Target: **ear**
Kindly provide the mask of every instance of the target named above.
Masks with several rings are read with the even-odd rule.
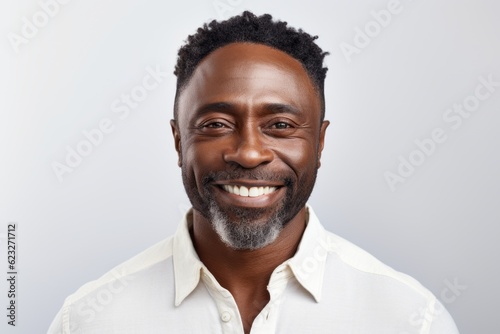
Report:
[[[319,141],[318,153],[317,168],[320,168],[321,164],[321,154],[324,147],[324,143],[326,131],[330,123],[330,122],[326,120],[327,121],[323,121],[321,125]]]
[[[173,118],[170,122],[171,127],[174,140],[175,148],[177,152],[178,156],[178,166],[181,167],[182,165],[182,157],[181,142],[181,138],[180,133],[176,119],[175,121]]]

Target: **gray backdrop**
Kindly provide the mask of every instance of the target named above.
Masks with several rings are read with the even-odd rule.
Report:
[[[175,80],[172,74],[177,51],[185,38],[204,22],[213,19],[225,18],[249,8],[259,14],[267,12],[320,37],[317,44],[332,53],[326,60],[329,70],[326,85],[327,117],[332,123],[328,131],[318,182],[310,202],[327,228],[355,243],[396,269],[408,273],[434,292],[450,311],[462,333],[498,333],[498,321],[498,235],[500,188],[499,166],[500,120],[500,3],[493,0],[445,0],[309,1],[191,0],[185,1],[21,0],[2,2],[0,13],[1,91],[0,108],[0,266],[5,277],[7,270],[6,234],[8,222],[17,222],[17,330],[6,324],[7,281],[0,279],[1,333],[44,333],[66,296],[83,284],[172,233],[189,203],[184,193],[170,131]],[[127,94],[132,97],[128,105],[123,100]]]

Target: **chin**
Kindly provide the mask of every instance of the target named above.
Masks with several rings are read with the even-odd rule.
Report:
[[[210,205],[210,221],[212,226],[222,242],[232,249],[243,250],[253,250],[262,248],[274,242],[278,237],[285,224],[279,212],[272,215],[268,215],[264,218],[260,209],[242,209],[236,208],[235,218],[231,218],[228,214],[215,205]]]

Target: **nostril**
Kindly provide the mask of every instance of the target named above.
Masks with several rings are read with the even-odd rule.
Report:
[[[224,155],[224,160],[227,162],[235,163],[245,168],[252,168],[257,166],[261,164],[271,162],[273,159],[273,154],[271,150],[265,146],[258,143],[252,143],[247,141],[243,143],[234,149],[227,151]]]

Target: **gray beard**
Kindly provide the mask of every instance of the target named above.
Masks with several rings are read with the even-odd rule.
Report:
[[[211,216],[210,221],[215,231],[223,242],[229,247],[238,250],[253,250],[265,247],[275,241],[283,228],[285,223],[280,209],[273,215],[270,220],[265,223],[255,223],[254,216],[258,216],[258,209],[253,209],[257,211],[250,215],[242,210],[235,209],[238,217],[238,222],[231,221],[212,200],[209,210]]]

